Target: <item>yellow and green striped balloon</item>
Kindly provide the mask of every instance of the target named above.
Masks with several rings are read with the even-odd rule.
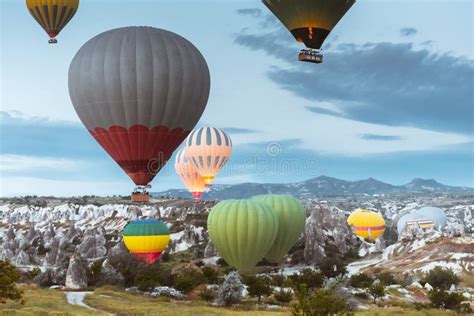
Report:
[[[127,224],[123,232],[123,240],[128,250],[138,258],[145,261],[150,265],[154,263],[168,246],[170,238],[170,232],[166,224],[158,220],[146,219],[144,220],[136,220]]]

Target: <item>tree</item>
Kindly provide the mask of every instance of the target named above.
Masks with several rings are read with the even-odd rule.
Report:
[[[322,274],[328,278],[336,277],[340,275],[344,275],[347,271],[343,261],[342,258],[334,257],[327,257],[322,260],[318,265],[320,270]]]
[[[471,312],[462,303],[465,299],[461,293],[450,293],[442,289],[436,289],[436,288],[428,292],[429,298],[433,307],[438,308],[442,308],[456,310],[466,312]]]
[[[305,268],[298,273],[300,274],[294,274],[289,277],[292,284],[292,287],[297,288],[301,285],[306,284],[307,289],[321,288],[324,283],[324,278],[322,274],[318,272],[308,268]]]
[[[342,298],[337,296],[331,291],[327,289],[321,289],[309,290],[304,284],[299,286],[295,292],[297,300],[297,303],[293,305],[292,313],[296,316],[323,316],[336,314],[344,312],[345,310],[346,301]]]
[[[240,279],[240,274],[236,271],[231,271],[225,278],[223,284],[219,287],[218,294],[216,300],[217,305],[222,306],[230,306],[234,304],[240,303],[242,299],[242,294],[244,287]]]
[[[271,282],[272,280],[267,276],[262,275],[260,276],[248,276],[244,278],[244,282],[247,286],[247,289],[249,293],[249,296],[253,297],[257,297],[258,301],[259,304],[262,296],[267,296],[271,295],[273,291],[271,286]]]
[[[425,275],[422,279],[422,283],[429,283],[434,289],[448,290],[453,284],[456,285],[459,283],[459,279],[454,272],[450,269],[444,269],[440,267],[436,267],[427,273]]]
[[[385,289],[383,285],[379,282],[374,282],[368,289],[369,294],[372,295],[372,296],[374,300],[374,304],[375,304],[377,299],[383,297],[385,294]]]
[[[275,292],[274,296],[277,301],[281,303],[287,303],[291,301],[293,297],[292,291],[288,289],[289,290],[287,290],[280,288],[280,290],[276,292]]]
[[[385,286],[396,284],[396,282],[395,278],[392,273],[391,273],[387,271],[385,272],[383,272],[377,275],[377,279]]]
[[[368,288],[372,284],[374,280],[368,275],[364,273],[358,273],[360,274],[355,274],[351,276],[349,281],[349,285],[356,288]]]
[[[22,296],[23,298],[23,291],[17,288],[16,282],[20,279],[21,276],[13,265],[6,261],[0,261],[0,303],[5,304],[7,300],[19,301],[23,304]]]

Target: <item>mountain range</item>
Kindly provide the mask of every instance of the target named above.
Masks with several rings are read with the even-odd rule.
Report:
[[[474,194],[474,188],[451,186],[440,183],[433,179],[424,179],[416,178],[406,184],[398,186],[390,184],[371,178],[355,181],[351,181],[343,180],[326,176],[321,176],[300,182],[284,184],[272,183],[246,183],[230,185],[214,185],[210,191],[203,194],[202,199],[231,199],[246,198],[262,194],[285,194],[292,195],[299,198],[312,198],[328,196],[345,196],[367,194],[400,194],[423,193],[444,193],[467,194]],[[162,192],[152,193],[156,196],[166,196],[186,198],[190,198],[190,193],[184,189],[172,189]]]

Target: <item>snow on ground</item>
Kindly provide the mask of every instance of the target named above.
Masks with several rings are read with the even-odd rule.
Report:
[[[427,272],[434,269],[434,268],[439,267],[448,269],[452,269],[454,272],[459,273],[463,271],[464,270],[462,266],[460,264],[452,262],[440,261],[434,261],[436,262],[431,262],[425,265],[420,268],[414,269],[414,271]]]
[[[86,295],[94,293],[92,292],[65,292],[67,303],[73,305],[77,305],[90,309],[94,309],[83,302]]]

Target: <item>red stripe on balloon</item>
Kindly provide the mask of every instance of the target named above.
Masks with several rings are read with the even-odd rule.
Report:
[[[354,226],[354,230],[381,230],[386,228],[386,226],[384,225],[380,226]]]
[[[154,262],[158,260],[162,253],[163,252],[150,252],[148,253],[133,253],[133,255],[139,259],[144,261],[149,265],[153,264]]]
[[[147,185],[161,169],[170,158],[175,149],[182,143],[190,132],[180,128],[170,129],[164,126],[159,126],[151,128],[141,125],[135,125],[127,129],[120,126],[113,126],[108,129],[99,128],[89,131],[96,140],[112,158],[129,176],[136,185]]]

